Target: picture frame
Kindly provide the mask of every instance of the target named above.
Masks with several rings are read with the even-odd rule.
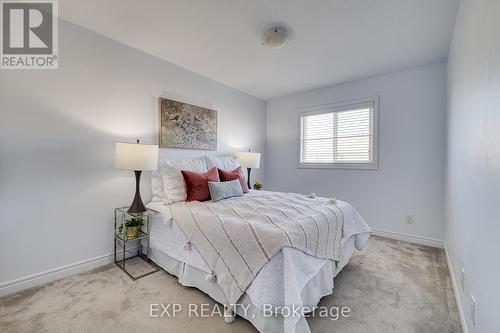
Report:
[[[218,111],[165,98],[159,97],[159,144],[160,148],[197,149],[202,150],[217,150],[217,139]]]

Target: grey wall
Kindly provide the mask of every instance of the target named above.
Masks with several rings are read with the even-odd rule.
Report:
[[[463,0],[456,21],[450,52],[448,69],[448,151],[446,195],[447,193],[447,215],[446,244],[458,285],[460,286],[460,272],[462,266],[466,271],[465,290],[459,292],[461,302],[469,332],[498,332],[500,327],[500,318],[497,311],[500,309],[499,266],[500,243],[498,237],[500,233],[500,151],[499,147],[500,137],[500,2],[496,0]],[[470,309],[470,294],[475,296],[477,307],[476,327],[472,324]]]
[[[372,227],[390,231],[443,240],[444,227],[445,128],[446,90],[446,65],[441,63],[356,81],[269,101],[267,119],[267,187],[274,190],[308,193],[314,192],[324,196],[334,196],[352,203]],[[379,120],[379,170],[297,169],[298,108],[374,95],[380,95]],[[414,214],[415,224],[405,224],[405,214]]]
[[[157,97],[161,96],[219,110],[219,152],[168,149],[161,152],[162,156],[181,158],[236,151],[249,148],[265,153],[265,102],[109,39],[62,21],[59,26],[60,36],[60,69],[51,71],[0,71],[0,283],[108,254],[112,252],[112,208],[131,203],[134,184],[131,172],[114,169],[114,144],[118,141],[131,141],[139,137],[146,143],[157,143]],[[149,178],[147,173],[142,183],[144,199],[150,198]],[[254,173],[254,179],[264,180],[262,169]]]

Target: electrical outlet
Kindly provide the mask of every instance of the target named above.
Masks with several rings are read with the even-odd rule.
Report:
[[[414,222],[414,216],[410,214],[406,214],[408,215],[405,215],[405,219],[407,224],[413,224]]]
[[[465,290],[465,286],[466,272],[464,268],[465,267],[461,267],[461,277],[460,282],[461,290],[463,291]]]
[[[474,326],[476,325],[476,302],[474,297],[471,293],[470,300],[471,298],[471,321]]]

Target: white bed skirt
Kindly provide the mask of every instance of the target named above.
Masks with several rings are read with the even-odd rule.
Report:
[[[342,241],[342,259],[336,268],[334,263],[324,265],[312,278],[303,284],[290,286],[291,282],[284,281],[285,287],[284,291],[286,303],[312,308],[318,305],[321,298],[332,293],[334,285],[333,279],[348,262],[354,251],[354,236]],[[262,307],[262,300],[253,300],[249,294],[245,293],[240,299],[238,303],[245,307],[246,311],[241,307],[236,307],[236,314],[250,321],[260,332],[271,333],[289,333],[293,332],[310,333],[305,317],[283,317],[280,313],[272,316],[266,316]],[[150,256],[153,261],[169,273],[177,277],[181,285],[188,287],[194,287],[202,291],[219,303],[223,304],[225,299],[221,289],[216,283],[206,281],[206,272],[176,259],[157,249],[151,247]],[[293,249],[283,249],[284,257],[291,255],[285,252],[289,250],[296,251]],[[286,304],[272,304],[276,306],[283,306]]]

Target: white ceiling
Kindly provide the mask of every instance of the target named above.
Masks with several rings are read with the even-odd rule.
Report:
[[[289,94],[420,65],[446,60],[459,0],[175,0],[59,0],[59,10],[62,18],[240,90],[266,100]],[[260,34],[267,25],[275,22],[283,23],[293,28],[293,38],[287,47],[280,49],[265,49],[260,44]]]

